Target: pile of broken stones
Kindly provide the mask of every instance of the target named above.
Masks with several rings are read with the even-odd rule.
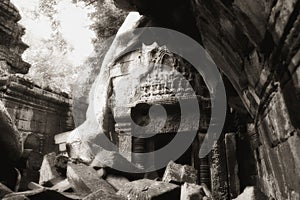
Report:
[[[20,192],[13,192],[8,188],[1,184],[0,198],[7,200],[67,200],[83,199],[84,200],[151,200],[153,199],[158,200],[199,200],[212,199],[211,194],[206,185],[197,185],[197,170],[190,166],[177,164],[172,161],[169,163],[162,178],[158,178],[150,175],[146,176],[143,174],[131,174],[117,171],[107,167],[99,168],[95,168],[73,160],[61,155],[56,156],[55,152],[45,156],[40,170],[40,178],[39,183],[30,182],[28,186],[28,191]]]

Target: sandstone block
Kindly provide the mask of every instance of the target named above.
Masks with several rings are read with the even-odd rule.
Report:
[[[165,182],[180,184],[183,184],[184,182],[197,184],[198,174],[197,170],[190,166],[186,165],[182,166],[184,165],[177,164],[172,161],[170,161],[166,169],[162,180]]]
[[[124,200],[127,199],[120,196],[115,193],[113,193],[103,189],[99,189],[99,190],[89,195],[82,199],[85,200]]]
[[[236,199],[232,199],[235,200],[266,200],[269,198],[260,191],[257,188],[253,187],[246,187],[243,193],[239,195]]]
[[[59,182],[52,187],[51,186],[51,190],[54,190],[59,192],[63,192],[70,189],[72,186],[66,178],[65,180],[63,180]]]
[[[1,183],[0,184],[0,198],[2,198],[7,194],[14,192],[6,186]]]
[[[21,135],[14,124],[3,103],[0,100],[0,133],[1,131],[0,138],[1,150],[0,154],[0,158],[9,162],[13,162],[17,161],[21,157],[22,149],[22,140]]]
[[[119,190],[126,184],[130,182],[127,178],[121,176],[109,175],[106,177],[106,181],[111,185],[117,190]]]
[[[40,169],[40,175],[39,184],[42,185],[46,182],[50,180],[60,176],[60,175],[57,171],[55,167],[55,163],[56,155],[55,153],[51,153],[46,155],[45,155],[43,160],[42,165]]]
[[[118,169],[127,169],[127,171],[134,171],[138,174],[141,170],[136,166],[127,160],[127,159],[117,152],[113,151],[108,151],[104,149],[99,147],[95,157],[90,166],[95,167],[105,168]],[[128,173],[123,173],[125,177],[126,176],[127,178]],[[135,176],[134,174],[130,174],[129,176]]]
[[[202,200],[205,195],[203,190],[201,186],[193,184],[185,183],[184,184],[181,188],[181,193],[180,200]]]
[[[125,198],[133,200],[147,199],[152,200],[156,199],[154,200],[179,199],[180,197],[180,187],[174,184],[146,179],[143,179],[135,181],[126,184],[116,193]]]
[[[102,189],[112,193],[115,192],[114,188],[108,183],[104,180],[98,177],[97,171],[90,167],[83,164],[78,164],[70,163],[68,164],[67,173],[67,177],[69,182],[71,183],[72,187],[75,191],[76,192],[85,194],[89,194],[97,191],[100,189]]]
[[[34,199],[53,200],[69,200],[80,199],[80,197],[62,194],[52,190],[48,190],[44,188],[40,188],[42,189],[38,189],[30,191],[21,192],[13,193],[7,195],[2,199],[9,200],[13,199],[16,200],[21,200]]]

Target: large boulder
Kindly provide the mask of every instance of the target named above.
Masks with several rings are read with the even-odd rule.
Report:
[[[182,184],[186,182],[188,183],[197,184],[198,180],[198,174],[197,170],[192,167],[193,166],[183,165],[177,164],[172,161],[170,161],[166,169],[163,177],[163,181],[166,182],[174,183],[178,184]]]
[[[40,175],[39,184],[44,184],[44,183],[49,181],[60,176],[60,175],[57,171],[55,167],[56,153],[51,153],[46,155],[45,154],[40,170]]]
[[[247,187],[246,187],[242,194],[241,194],[236,198],[233,200],[265,200],[270,199],[258,189],[255,187],[253,186],[249,187],[251,186]]]
[[[0,100],[0,152],[0,156],[1,160],[5,160],[7,164],[8,162],[13,163],[19,160],[21,156],[22,152],[22,138],[21,134],[17,129],[5,107],[3,103]]]

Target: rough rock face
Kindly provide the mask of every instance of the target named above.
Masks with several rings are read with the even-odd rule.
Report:
[[[69,110],[70,98],[66,95],[49,90],[42,89],[27,79],[17,76],[9,75],[1,79],[0,86],[0,99],[4,104],[18,130],[22,133],[22,137],[24,141],[24,149],[33,149],[38,152],[45,153],[49,153],[55,150],[54,137],[55,134],[68,130],[72,128],[72,121]]]
[[[10,188],[14,187],[16,179],[12,174],[7,173],[8,170],[17,173],[13,170],[18,160],[18,166],[21,170],[22,178],[18,186],[22,189],[26,189],[29,181],[38,181],[39,177],[39,169],[41,165],[43,154],[59,150],[54,141],[54,135],[58,133],[72,129],[73,125],[70,113],[70,105],[71,101],[70,97],[66,94],[49,89],[44,89],[40,87],[20,74],[25,74],[28,72],[30,65],[22,60],[21,54],[29,47],[20,40],[24,33],[24,28],[17,24],[21,17],[17,9],[11,4],[10,0],[4,0],[0,2],[0,129],[1,135],[0,140],[1,152],[0,154],[1,160],[7,160],[1,166],[0,176],[2,181],[6,181]]]
[[[127,199],[135,200],[144,199],[179,199],[180,195],[180,187],[174,184],[169,183],[161,182],[145,179],[140,179],[142,180],[135,181],[125,184],[123,188],[119,190],[117,194]]]
[[[0,129],[1,134],[0,141],[2,145],[1,146],[1,158],[7,160],[12,163],[16,161],[20,158],[22,151],[22,139],[21,135],[18,131],[7,111],[2,102],[0,100],[0,122],[1,120]]]
[[[219,67],[226,75],[239,95],[249,113],[254,121],[256,133],[259,137],[259,141],[254,149],[256,156],[258,175],[258,185],[267,195],[277,199],[291,199],[299,194],[299,180],[300,174],[299,159],[300,155],[299,125],[299,116],[294,111],[299,109],[299,69],[300,42],[299,37],[300,18],[299,11],[300,1],[283,1],[279,0],[273,3],[269,1],[223,1],[215,0],[211,1],[197,0],[192,0],[192,5],[203,44]]]
[[[252,167],[256,169],[254,174],[249,172],[249,177],[266,196],[277,199],[299,199],[300,193],[300,165],[299,161],[300,153],[300,144],[299,135],[300,117],[295,111],[299,110],[300,104],[300,80],[300,38],[299,34],[300,24],[300,0],[292,0],[287,2],[282,0],[270,1],[231,0],[233,1],[217,0],[207,1],[203,0],[177,1],[139,1],[117,0],[119,6],[130,10],[135,9],[146,16],[145,26],[155,25],[160,27],[171,28],[181,31],[202,43],[224,75],[230,108],[245,113],[247,120],[239,123],[234,138],[237,134],[237,142],[228,136],[220,140],[211,153],[211,161],[200,161],[200,163],[210,164],[213,194],[215,199],[222,199],[235,196],[246,187],[244,179],[236,180],[238,176],[243,177],[242,171]],[[110,81],[108,73],[110,69],[106,66],[108,71],[104,71],[103,78],[96,84],[103,84],[106,92],[100,94],[102,107],[98,113],[104,126],[100,132],[113,133],[111,125],[115,123],[103,117],[112,117],[112,112],[103,107],[107,106],[107,100],[115,104],[121,98],[114,97],[110,98],[109,94],[119,95],[118,93],[113,93],[109,84],[116,85],[118,80]],[[113,142],[121,144],[121,153],[131,151],[134,146],[131,142],[131,129],[126,120],[116,125],[116,130],[123,130],[123,137]],[[88,130],[83,128],[77,130],[71,142],[81,142],[85,140],[94,139],[100,130],[85,131]],[[124,71],[130,71],[131,67],[124,64],[116,67],[114,73],[121,75]],[[244,141],[251,144],[250,156],[237,151],[245,148],[241,145]],[[136,88],[130,89],[121,87],[115,90],[121,91],[121,96],[129,97]],[[80,154],[86,153],[85,161],[91,161],[93,157],[85,144],[81,143],[80,148],[87,151]],[[125,113],[129,114],[130,110],[118,110],[116,105],[112,110],[115,116]],[[244,166],[253,164],[251,159],[243,162],[243,156],[254,157],[255,167]],[[94,122],[87,121],[86,128]],[[123,154],[126,158],[131,159],[130,155]],[[114,140],[113,134],[110,134],[110,139]],[[235,185],[241,180],[241,185]],[[238,153],[240,158],[235,158]],[[113,60],[112,56],[107,60]],[[82,135],[87,131],[88,135]],[[138,56],[131,54],[134,58]],[[136,81],[128,78],[132,82]]]
[[[25,43],[22,42],[21,38],[24,33],[24,28],[17,23],[21,18],[20,14],[14,5],[8,0],[4,0],[0,2],[0,70],[3,71],[13,73],[20,73],[25,74],[28,72],[30,65],[22,60],[21,55],[28,47]]]
[[[22,42],[21,38],[24,33],[24,28],[17,23],[21,18],[19,12],[9,0],[5,0],[0,2],[0,90],[0,99],[3,103],[16,127],[20,132],[23,142],[23,148],[32,149],[42,153],[48,153],[55,150],[53,136],[58,133],[72,128],[72,123],[69,111],[70,98],[65,94],[41,88],[29,80],[19,75],[12,75],[15,73],[21,73],[25,74],[28,72],[30,65],[22,60],[21,56],[22,54],[28,46]],[[44,144],[44,142],[47,138],[48,142]]]
[[[177,184],[184,184],[185,182],[188,183],[197,184],[197,172],[193,167],[185,165],[184,166],[176,164],[172,160],[168,165],[162,179],[165,183],[166,182]]]
[[[268,196],[278,199],[291,199],[299,197],[299,184],[300,170],[299,166],[300,149],[299,136],[300,116],[294,111],[299,110],[300,74],[299,64],[300,60],[300,38],[299,34],[300,24],[300,0],[282,1],[234,0],[230,1],[220,0],[207,1],[203,0],[190,0],[191,7],[197,27],[201,36],[201,42],[208,51],[217,65],[221,69],[232,84],[254,123],[254,132],[250,138],[253,152],[256,156],[257,172],[257,184]],[[171,3],[167,6],[155,0],[150,3],[143,1],[133,1],[134,7],[123,3],[128,1],[122,1],[124,8],[136,8],[139,12],[146,13],[148,17],[157,20],[169,20],[170,25],[174,20],[169,13],[176,13],[176,3]],[[236,103],[231,101],[235,96],[229,95],[229,104]],[[154,7],[159,4],[161,5],[160,10]],[[159,13],[161,9],[169,11]]]

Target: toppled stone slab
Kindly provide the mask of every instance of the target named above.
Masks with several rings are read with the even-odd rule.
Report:
[[[49,187],[51,187],[57,184],[65,179],[64,177],[58,177],[54,178],[48,181],[43,183],[42,186]]]
[[[40,169],[40,175],[39,184],[42,185],[46,182],[47,182],[55,178],[60,176],[60,175],[57,171],[55,167],[56,153],[52,153],[45,155]]]
[[[13,191],[6,186],[1,183],[0,184],[0,198],[2,198],[7,194],[9,194],[13,192]]]
[[[68,181],[69,181],[75,191],[76,192],[84,194],[89,194],[97,191],[101,189],[110,193],[114,193],[115,189],[108,183],[104,180],[98,176],[97,171],[91,167],[81,164],[68,163],[67,174]]]
[[[180,184],[182,184],[186,182],[189,183],[197,184],[198,181],[196,180],[198,179],[197,174],[198,174],[197,170],[190,166],[186,165],[182,166],[184,165],[177,164],[172,161],[170,161],[166,169],[162,180],[165,182]]]
[[[135,181],[125,184],[117,193],[117,194],[131,200],[138,200],[142,199],[153,200],[151,199],[159,200],[159,199],[163,200],[170,199],[175,200],[180,198],[180,187],[174,184],[146,179],[142,179],[140,180]]]
[[[202,187],[203,186],[193,184],[185,183],[184,184],[181,188],[181,193],[180,200],[202,200],[205,195],[204,191]]]
[[[20,196],[16,196],[5,198],[2,199],[6,200],[30,200],[30,199],[23,195],[18,195]]]
[[[59,192],[63,192],[68,190],[71,189],[72,186],[66,178],[65,180],[63,180],[59,182],[55,185],[52,187],[51,186],[51,190],[54,190]]]
[[[85,200],[125,200],[127,199],[120,196],[115,193],[110,192],[106,190],[100,189],[99,190],[89,195],[82,199]]]
[[[126,171],[136,171],[137,173],[141,170],[136,166],[134,165],[130,162],[127,159],[117,152],[113,151],[108,151],[102,148],[98,148],[95,157],[90,165],[93,167],[100,167],[104,168],[107,167],[115,169],[129,169]]]
[[[6,200],[10,200],[12,199],[19,200],[35,199],[52,200],[77,200],[82,199],[82,197],[74,195],[70,195],[61,193],[59,193],[53,190],[50,190],[43,188],[39,189],[30,191],[13,193],[7,195],[2,199]]]
[[[246,187],[242,194],[241,194],[236,198],[232,200],[265,200],[270,199],[258,189],[256,187],[250,186],[252,187]]]
[[[28,185],[28,189],[32,190],[41,189],[44,187],[34,182],[30,182]]]
[[[106,177],[106,181],[111,185],[117,190],[119,190],[126,184],[130,182],[127,178],[121,176],[109,175]]]
[[[130,180],[135,180],[143,178],[144,174],[141,169],[137,167],[137,166],[130,162],[124,157],[119,153],[114,151],[108,151],[98,146],[95,152],[97,151],[96,155],[92,162],[89,165],[94,168],[100,168],[105,169],[105,173],[109,174],[113,174],[123,176],[129,179]],[[121,171],[117,169],[119,169],[124,169]],[[131,172],[136,172],[134,173],[129,173]]]
[[[206,185],[204,184],[199,185],[187,183],[183,183],[185,184],[181,187],[181,195],[180,199],[183,200],[202,200],[207,200],[212,199],[212,195],[210,191]]]

